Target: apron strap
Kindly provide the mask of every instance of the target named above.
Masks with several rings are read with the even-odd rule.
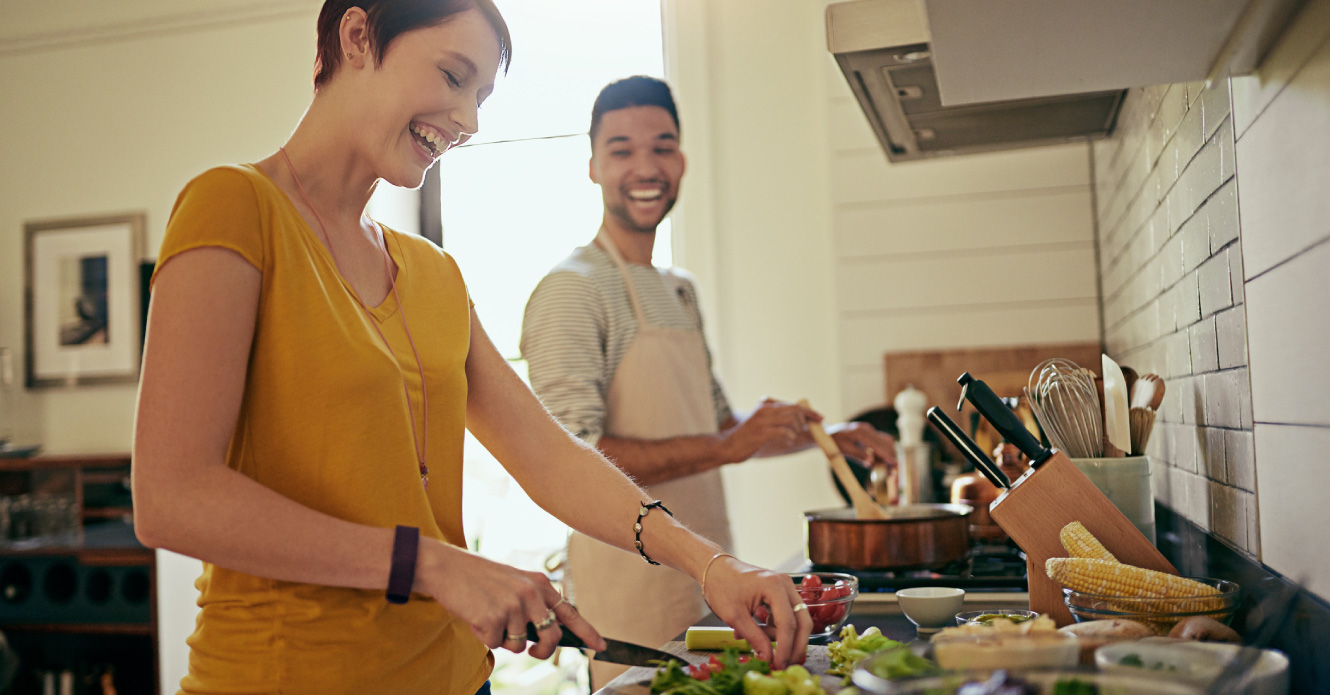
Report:
[[[648,326],[646,319],[626,265],[613,241],[606,236],[603,226],[593,242],[614,261],[625,284],[628,296],[638,323],[639,328]]]

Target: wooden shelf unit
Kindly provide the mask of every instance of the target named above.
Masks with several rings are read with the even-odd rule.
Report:
[[[57,539],[12,542],[0,538],[0,630],[20,657],[20,671],[11,691],[16,695],[40,695],[39,671],[85,668],[88,664],[113,669],[117,691],[122,695],[159,695],[158,668],[155,551],[136,542],[132,525],[133,509],[126,490],[97,488],[120,485],[128,479],[131,458],[126,454],[44,456],[0,459],[0,495],[26,494],[45,484],[63,495],[72,493],[78,506],[81,532]],[[63,471],[71,480],[58,480]]]

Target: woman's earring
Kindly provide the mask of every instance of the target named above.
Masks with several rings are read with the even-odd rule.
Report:
[[[348,60],[353,59],[353,54],[350,52],[349,51],[346,55],[346,56]]]

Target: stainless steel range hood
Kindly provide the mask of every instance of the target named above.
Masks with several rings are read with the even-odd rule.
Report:
[[[1121,90],[946,107],[940,102],[925,14],[918,0],[859,0],[828,5],[826,12],[828,45],[891,162],[1101,138],[1111,134],[1125,91]]]

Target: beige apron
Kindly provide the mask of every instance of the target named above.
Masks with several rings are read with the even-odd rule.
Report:
[[[637,333],[612,378],[607,398],[606,436],[651,440],[714,433],[718,430],[706,350],[701,332],[648,325],[626,266],[613,243],[602,231],[595,243],[613,259],[623,279],[637,322]],[[580,611],[603,636],[658,647],[692,625],[707,612],[698,584],[685,574],[664,566],[649,565],[638,553],[622,551],[574,531],[569,539],[566,575],[570,596]],[[646,489],[653,498],[660,499],[686,527],[729,550],[731,541],[721,477],[717,468],[706,472],[653,485]],[[627,668],[598,661],[592,661],[592,689],[599,689]],[[654,509],[644,522],[648,527],[662,511]]]

